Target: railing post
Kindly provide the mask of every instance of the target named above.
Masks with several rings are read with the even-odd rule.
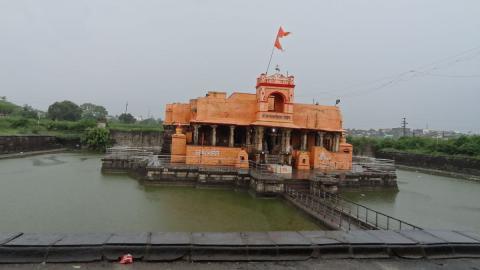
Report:
[[[349,208],[349,212],[348,225],[348,229],[350,232],[351,228],[351,218],[352,220],[351,215],[351,208]]]
[[[342,228],[342,214],[340,214],[339,227],[340,228]]]

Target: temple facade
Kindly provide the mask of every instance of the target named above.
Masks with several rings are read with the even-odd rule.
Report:
[[[314,104],[300,104],[294,102],[295,94],[294,77],[278,73],[271,75],[261,74],[256,81],[256,93],[244,93],[234,92],[228,98],[225,92],[208,92],[205,97],[193,98],[187,103],[179,103],[167,104],[164,125],[167,130],[175,130],[172,139],[170,151],[172,162],[191,164],[232,166],[244,168],[249,166],[249,162],[259,164],[276,164],[282,167],[289,166],[299,170],[317,169],[324,171],[349,171],[352,167],[352,146],[346,142],[342,126],[342,117],[339,107]]]

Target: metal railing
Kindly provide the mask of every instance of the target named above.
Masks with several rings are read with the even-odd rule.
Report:
[[[300,202],[303,202],[303,205],[313,210],[321,209],[326,219],[329,214],[329,220],[338,224],[338,227],[348,230],[353,228],[368,229],[396,230],[409,229],[422,230],[421,228],[412,224],[357,203],[343,198],[339,195],[326,192],[312,190],[310,194],[299,192],[290,188],[286,188],[286,194],[294,198],[300,198]]]
[[[343,218],[343,217],[338,210],[335,205],[327,204],[305,192],[300,192],[292,188],[287,187],[285,190],[286,195],[296,202],[302,205],[314,213],[325,222],[344,230],[348,230],[352,229],[357,228],[354,224]]]
[[[268,168],[268,164],[264,164],[256,162],[252,160],[250,160],[248,161],[249,165],[249,171],[250,171],[256,174],[265,176],[266,175],[271,175],[274,173]]]

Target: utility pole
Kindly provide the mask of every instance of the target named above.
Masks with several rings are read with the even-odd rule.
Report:
[[[128,111],[128,102],[127,100],[125,107],[125,115]]]
[[[406,122],[406,118],[404,118],[406,117],[402,118],[401,126],[403,130],[403,137],[407,136],[406,135],[406,128],[408,123]]]

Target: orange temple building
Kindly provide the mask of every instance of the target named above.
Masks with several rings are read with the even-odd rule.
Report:
[[[348,171],[352,169],[352,146],[346,142],[342,126],[341,110],[336,106],[294,103],[295,91],[294,77],[278,73],[271,75],[261,74],[256,81],[256,93],[244,93],[234,92],[228,98],[225,92],[208,92],[205,97],[191,99],[189,103],[179,103],[167,104],[164,125],[167,130],[173,131],[170,153],[172,162],[191,164],[232,166],[244,168],[249,166],[249,160],[256,163],[275,164],[300,170],[316,169],[327,172],[336,171]]]

